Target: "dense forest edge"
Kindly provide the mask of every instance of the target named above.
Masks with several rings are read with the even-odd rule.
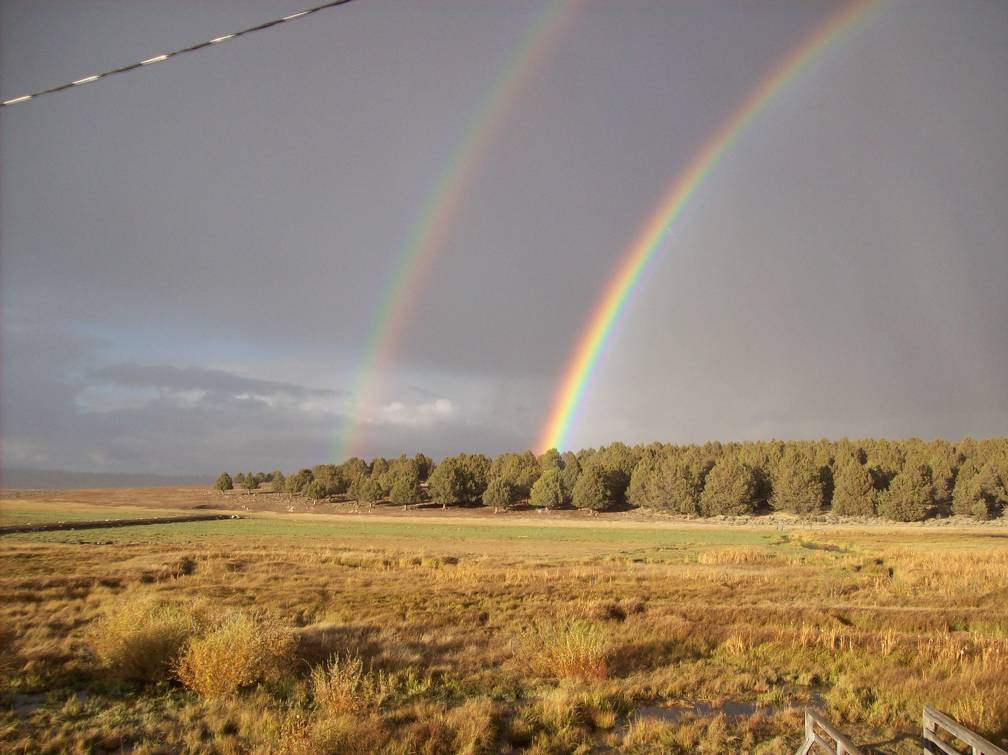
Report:
[[[484,454],[459,453],[436,462],[424,454],[366,460],[354,457],[337,464],[322,464],[286,475],[280,470],[219,475],[214,486],[219,490],[266,490],[313,501],[350,500],[371,506],[382,502],[405,507],[427,503],[455,506],[485,505],[500,511],[521,504],[547,509],[571,507],[599,511],[640,507],[689,516],[743,516],[780,511],[801,515],[832,513],[839,516],[876,517],[905,522],[960,515],[983,521],[1003,517],[1008,503],[1008,438],[923,441],[917,438],[905,440],[713,442],[700,445],[652,444],[631,446],[622,443],[561,453],[553,448],[537,456],[532,451],[504,453],[492,459]]]

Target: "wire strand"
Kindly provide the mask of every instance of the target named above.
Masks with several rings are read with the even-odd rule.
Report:
[[[299,19],[320,11],[349,3],[353,0],[333,0],[330,2],[228,34],[222,35],[201,43],[170,52],[161,54],[121,67],[83,77],[65,84],[4,100],[0,103],[0,107],[7,107],[29,101],[42,96],[89,84],[104,78],[168,60],[174,57],[206,48],[249,34],[265,30],[287,22]]]

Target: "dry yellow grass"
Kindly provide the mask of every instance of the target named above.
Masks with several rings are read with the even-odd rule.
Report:
[[[585,750],[643,752],[794,752],[801,737],[800,705],[822,697],[825,713],[860,742],[887,742],[881,752],[914,752],[922,704],[940,707],[997,741],[1008,739],[1008,543],[995,526],[955,532],[932,527],[758,529],[664,524],[659,527],[574,523],[525,525],[452,521],[442,534],[428,515],[372,526],[361,516],[333,529],[324,518],[256,520],[230,530],[186,528],[6,538],[0,551],[0,626],[10,627],[7,707],[0,712],[0,751],[266,752],[496,752],[503,748],[541,753]],[[133,611],[142,626],[175,626],[158,606],[213,606],[185,646],[195,695],[162,671],[158,685],[123,684],[91,649],[98,628]],[[707,703],[715,710],[670,725],[638,717],[641,706]],[[718,717],[717,705],[725,701],[764,702],[753,715]],[[265,625],[280,644],[259,644]]]
[[[171,667],[178,659],[184,645],[198,629],[198,620],[190,607],[161,603],[154,599],[136,596],[113,604],[103,617],[89,625],[88,640],[98,659],[115,674],[129,680],[148,682],[164,681]]]
[[[273,680],[281,675],[289,661],[295,640],[289,629],[272,616],[244,611],[236,611],[225,616],[203,634],[190,638],[179,658],[175,670],[176,675],[183,684],[205,698],[214,698],[230,695],[257,682]]]

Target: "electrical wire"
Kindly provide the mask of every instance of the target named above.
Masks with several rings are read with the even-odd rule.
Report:
[[[207,41],[174,51],[153,56],[129,65],[82,77],[71,82],[39,91],[0,101],[0,107],[8,107],[61,91],[89,84],[104,78],[168,60],[174,57],[206,48],[249,34],[271,28],[284,23],[305,17],[316,12],[353,2],[351,0],[334,0],[330,2],[228,34],[216,37]]]

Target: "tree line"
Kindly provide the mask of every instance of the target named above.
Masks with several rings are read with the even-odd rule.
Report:
[[[237,486],[253,490],[267,483],[272,491],[318,500],[339,496],[370,504],[383,501],[405,506],[428,501],[448,506],[481,504],[499,509],[523,502],[546,508],[572,507],[595,510],[639,506],[692,516],[740,516],[780,510],[805,515],[828,512],[847,516],[878,516],[897,521],[920,521],[934,516],[964,515],[983,520],[1002,516],[1008,504],[1008,438],[923,441],[917,438],[904,440],[714,442],[701,445],[652,444],[631,446],[622,443],[561,453],[554,448],[538,456],[530,451],[501,454],[494,459],[482,454],[459,453],[436,462],[421,452],[412,457],[363,459],[355,457],[338,464],[323,464],[285,476],[281,471],[220,475],[215,486],[222,491]]]

